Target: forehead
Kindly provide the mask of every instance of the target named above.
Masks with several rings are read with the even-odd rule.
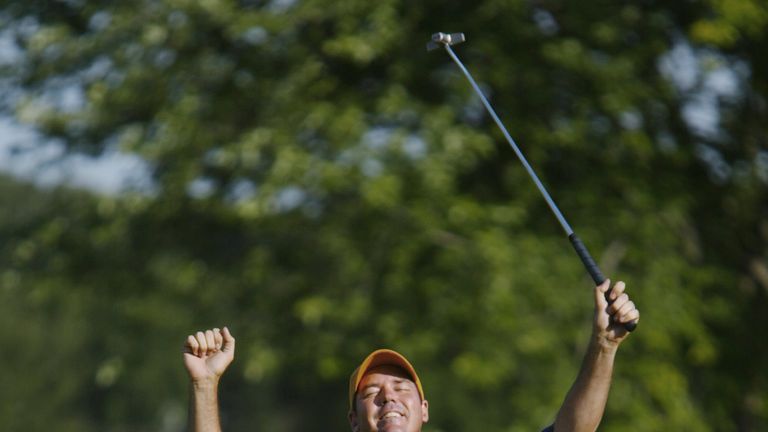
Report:
[[[385,382],[390,380],[395,381],[406,381],[416,386],[409,374],[405,370],[400,367],[392,365],[380,365],[375,367],[368,369],[361,380],[358,388],[361,389],[367,386]]]

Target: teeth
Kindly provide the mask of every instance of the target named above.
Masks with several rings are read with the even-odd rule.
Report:
[[[385,419],[388,418],[400,417],[403,416],[399,413],[395,412],[390,412],[381,417]]]

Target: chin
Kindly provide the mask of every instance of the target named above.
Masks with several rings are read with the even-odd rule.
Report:
[[[406,432],[414,429],[409,427],[408,423],[391,423],[382,425],[377,428],[377,432]]]

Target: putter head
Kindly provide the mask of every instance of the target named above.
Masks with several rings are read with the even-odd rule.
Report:
[[[445,33],[439,32],[432,35],[432,39],[427,45],[427,50],[431,51],[440,47],[441,46],[445,46],[458,44],[463,42],[466,40],[463,33]]]

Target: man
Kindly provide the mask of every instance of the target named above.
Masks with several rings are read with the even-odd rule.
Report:
[[[387,430],[416,432],[421,430],[421,425],[429,420],[428,405],[420,380],[415,370],[408,360],[400,354],[391,350],[382,349],[372,352],[351,375],[349,389],[349,412],[348,417],[352,431],[383,431]]]
[[[639,320],[639,312],[625,292],[625,283],[617,282],[609,294],[610,303],[604,296],[611,286],[609,280],[594,289],[595,309],[592,334],[582,366],[558,413],[554,424],[544,431],[595,431],[600,423],[607,400],[617,348],[628,335],[623,324]],[[429,419],[429,405],[419,378],[410,362],[399,353],[389,350],[377,350],[366,357],[350,378],[348,419],[353,432],[419,432]],[[217,397],[219,379],[234,358],[235,339],[225,326],[222,331],[214,329],[188,336],[184,351],[184,361],[191,380],[191,419],[194,432],[220,432]]]

